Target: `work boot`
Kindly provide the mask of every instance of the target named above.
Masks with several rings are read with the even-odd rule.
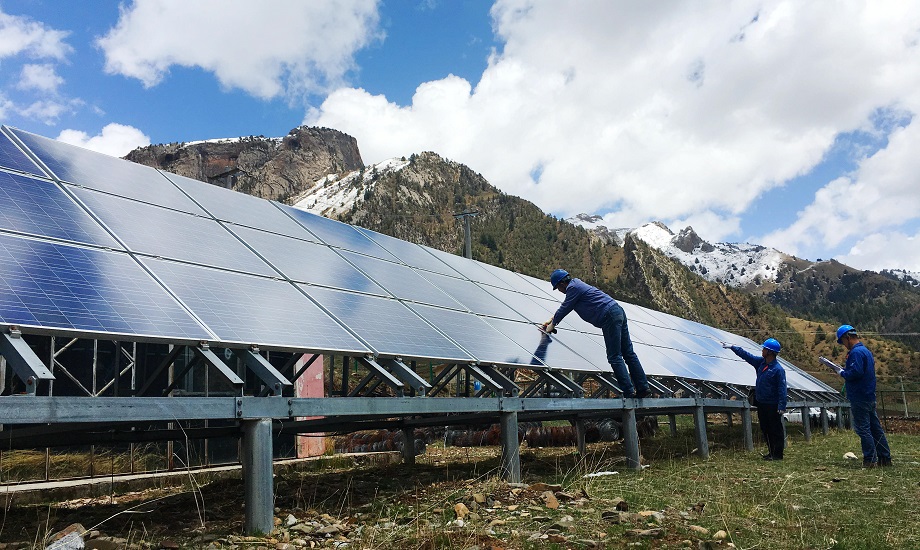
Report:
[[[635,397],[638,398],[644,398],[650,396],[650,389],[646,388],[636,392]]]
[[[892,460],[889,456],[889,458],[879,458],[878,466],[881,467],[892,467],[893,465]]]
[[[878,467],[878,463],[867,459],[863,461],[863,468],[865,468],[869,469]]]

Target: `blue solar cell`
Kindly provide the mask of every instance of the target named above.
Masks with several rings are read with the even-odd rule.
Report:
[[[197,206],[158,171],[152,168],[39,136],[12,128],[13,133],[61,180],[102,191],[195,214],[204,214]]]
[[[254,249],[259,251],[270,263],[288,278],[295,281],[330,286],[343,289],[382,295],[388,295],[385,291],[357,269],[351,265],[329,246],[239,226],[228,225],[228,227]]]
[[[189,178],[169,173],[161,173],[188,194],[213,216],[217,219],[302,239],[317,241],[317,239],[270,201]]]
[[[58,244],[0,234],[0,323],[85,332],[184,339],[210,339],[210,335],[177,303],[127,254]]]
[[[423,320],[405,305],[397,300],[315,287],[302,287],[301,288],[371,346],[380,354],[408,358],[434,359],[439,360],[470,362],[474,359]]]
[[[0,167],[21,172],[47,177],[22,151],[13,144],[6,135],[0,133]]]
[[[544,280],[518,273],[515,274],[528,283],[539,292],[543,294],[540,295],[551,300],[560,301],[564,295],[557,291],[553,291],[548,280]]]
[[[74,193],[133,251],[146,254],[264,275],[277,276],[277,273],[222,226],[211,218],[192,215],[73,186]]]
[[[143,259],[144,263],[213,331],[221,342],[250,344],[307,350],[364,354],[371,352],[292,285],[285,281],[154,259]]]
[[[362,228],[356,228],[405,264],[417,268],[457,277],[461,276],[458,272],[428,252],[428,248],[366,229]]]
[[[474,283],[464,279],[455,278],[431,272],[418,272],[424,277],[455,300],[460,303],[473,313],[513,320],[524,321],[531,321],[520,314],[516,312]]]
[[[391,295],[402,300],[406,300],[457,309],[465,309],[464,307],[420,275],[418,271],[408,266],[346,251],[341,251],[342,255],[350,262],[366,273],[379,285],[385,289]]]
[[[373,241],[355,227],[301,210],[283,205],[279,205],[282,210],[290,215],[317,237],[327,244],[340,248],[392,261],[399,261],[395,257]]]
[[[114,248],[120,248],[117,242],[84,210],[52,182],[0,171],[0,228],[30,234]]]
[[[482,283],[507,289],[509,287],[504,281],[482,267],[479,262],[460,256],[452,254],[428,247],[424,247],[427,252],[446,264],[466,278],[478,283]]]
[[[611,370],[604,367],[605,363],[596,365],[569,347],[565,342],[569,342],[573,346],[580,346],[579,351],[592,348],[585,348],[585,343],[591,343],[584,340],[587,336],[580,333],[572,332],[548,336],[538,329],[534,324],[518,322],[492,318],[487,318],[487,322],[522,347],[531,350],[532,354],[543,364],[551,368],[573,371],[602,372]],[[534,365],[540,366],[535,360]]]
[[[410,304],[410,307],[443,333],[449,336],[481,363],[520,367],[531,367],[540,362],[531,353],[536,350],[526,350],[501,333],[479,316],[459,311],[418,304]]]

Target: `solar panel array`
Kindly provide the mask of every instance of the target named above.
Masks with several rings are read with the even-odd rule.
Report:
[[[586,372],[609,372],[602,332],[571,313],[551,338],[534,327],[554,314],[562,295],[551,292],[546,282],[272,202],[93,152],[6,126],[0,134],[0,315],[0,324],[99,336],[189,341],[205,340],[224,346],[258,345],[271,348]],[[623,302],[636,351],[649,375],[751,385],[754,370],[719,345],[722,340],[755,349],[758,345],[737,335]],[[785,362],[790,387],[812,391],[834,390]]]

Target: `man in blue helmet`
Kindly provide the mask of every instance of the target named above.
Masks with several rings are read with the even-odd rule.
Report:
[[[573,310],[584,320],[602,330],[606,346],[607,358],[625,398],[633,397],[642,398],[649,395],[649,386],[645,373],[635,352],[629,335],[626,316],[622,307],[612,298],[601,290],[573,277],[564,269],[556,269],[551,275],[550,280],[553,289],[565,293],[565,298],[553,317],[541,326],[543,332],[552,333],[565,316]]]
[[[763,456],[764,460],[782,460],[784,448],[784,428],[782,422],[782,416],[786,409],[787,395],[787,386],[784,368],[776,360],[782,346],[775,338],[769,338],[762,344],[761,357],[746,351],[739,346],[724,345],[755,368],[756,375],[755,394],[755,404],[757,408],[759,424],[768,448],[768,453]]]
[[[838,328],[836,334],[838,343],[844,345],[848,351],[844,369],[838,373],[845,379],[847,394],[850,402],[854,432],[860,437],[863,456],[863,467],[870,468],[881,466],[891,466],[892,462],[890,450],[885,433],[878,418],[876,407],[876,379],[874,356],[861,341],[855,328],[845,323]]]

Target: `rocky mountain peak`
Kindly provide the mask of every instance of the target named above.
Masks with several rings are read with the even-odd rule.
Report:
[[[680,231],[672,241],[677,248],[685,252],[690,253],[698,248],[704,252],[711,252],[715,249],[712,245],[705,241],[695,232],[690,225]]]

